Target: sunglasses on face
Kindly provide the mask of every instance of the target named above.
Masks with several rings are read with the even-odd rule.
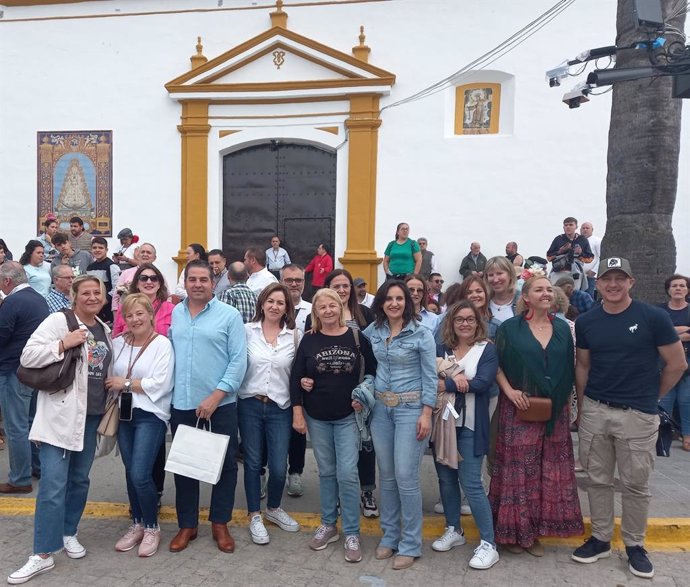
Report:
[[[160,278],[156,275],[140,275],[139,277],[139,281],[144,282],[150,281],[154,283],[158,283]]]

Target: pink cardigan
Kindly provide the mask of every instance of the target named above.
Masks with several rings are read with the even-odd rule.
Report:
[[[161,302],[156,300],[153,305],[155,313],[155,330],[159,335],[167,336],[171,321],[171,315],[175,305],[168,301]],[[126,324],[121,312],[121,308],[118,308],[113,327],[113,336],[116,336],[127,330]]]

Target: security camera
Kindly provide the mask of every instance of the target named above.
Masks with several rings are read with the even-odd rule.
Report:
[[[564,95],[562,101],[571,109],[578,108],[581,104],[590,101],[587,96],[590,92],[591,88],[588,84],[582,83],[575,87]]]
[[[554,69],[547,70],[545,74],[548,81],[550,87],[560,86],[560,81],[568,76],[568,65],[567,61],[562,63]]]

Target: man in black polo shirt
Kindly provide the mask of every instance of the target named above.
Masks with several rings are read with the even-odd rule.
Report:
[[[629,262],[624,258],[603,259],[599,266],[596,287],[604,303],[581,315],[575,323],[577,347],[576,380],[579,420],[579,456],[590,482],[587,489],[592,523],[592,536],[571,555],[576,562],[591,563],[609,556],[614,526],[614,472],[617,465],[622,488],[622,513],[621,532],[629,562],[629,570],[638,577],[653,578],[654,570],[643,547],[650,499],[648,480],[653,468],[659,422],[657,401],[675,385],[687,366],[682,346],[669,317],[662,309],[630,299],[630,290],[634,283]],[[664,367],[659,373],[659,358],[663,359]]]

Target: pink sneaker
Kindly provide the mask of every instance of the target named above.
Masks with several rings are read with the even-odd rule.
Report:
[[[140,524],[136,523],[131,525],[127,531],[118,541],[115,546],[115,550],[119,552],[125,552],[132,549],[141,542],[144,536],[144,527]]]
[[[140,557],[148,557],[152,556],[157,552],[160,541],[160,528],[146,528],[140,546],[139,544],[138,555]]]

